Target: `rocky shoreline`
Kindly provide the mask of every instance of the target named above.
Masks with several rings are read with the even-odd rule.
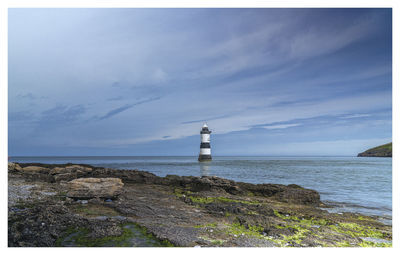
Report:
[[[253,184],[233,181],[216,177],[169,176],[159,177],[148,172],[133,170],[120,170],[82,165],[66,164],[8,163],[8,247],[96,246],[126,246],[231,247],[341,247],[345,246],[362,247],[392,247],[392,227],[379,222],[376,218],[352,213],[334,214],[322,209],[325,205],[321,202],[318,192],[295,185],[263,184]]]

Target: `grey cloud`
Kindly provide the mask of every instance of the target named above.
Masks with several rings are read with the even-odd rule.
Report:
[[[132,104],[127,104],[123,106],[112,110],[107,113],[103,116],[98,119],[101,120],[107,119],[120,113],[129,109],[133,107],[141,104],[146,103],[157,100],[158,100],[162,97],[154,97],[156,98],[151,98],[146,100],[140,101],[136,103]]]
[[[219,116],[206,119],[195,120],[189,121],[181,122],[181,124],[188,124],[202,122],[208,122],[206,121],[221,119],[226,118],[234,115],[232,114],[225,114],[227,115],[223,115]]]
[[[100,120],[103,120],[111,117],[117,114],[129,109],[133,107],[135,105],[128,105],[130,104],[123,106],[112,110],[108,112],[108,113],[101,117],[100,116]]]
[[[32,120],[33,118],[33,116],[31,112],[27,111],[21,111],[17,112],[9,112],[8,116],[8,120],[11,122],[16,121],[23,121]]]
[[[18,93],[17,98],[29,99],[34,100],[32,99],[36,99],[36,95],[35,97],[32,93],[26,93],[24,94],[19,94]]]
[[[123,96],[119,96],[115,97],[107,99],[107,101],[119,101],[125,98],[121,97]]]
[[[56,126],[67,125],[72,122],[76,121],[79,117],[81,115],[87,111],[83,105],[77,105],[68,107],[66,106],[60,105],[45,111],[41,113],[41,117],[39,121],[39,124],[45,126]]]

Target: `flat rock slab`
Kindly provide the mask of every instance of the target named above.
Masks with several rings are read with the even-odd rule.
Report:
[[[122,193],[122,191],[124,184],[120,178],[79,178],[71,181],[67,183],[68,193],[67,191],[67,196],[73,198],[84,198],[86,199],[98,197],[99,198],[113,198],[117,196]]]

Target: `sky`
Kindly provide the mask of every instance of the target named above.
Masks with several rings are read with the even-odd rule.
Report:
[[[157,155],[164,156],[173,155],[196,156],[199,152],[201,126],[206,122],[211,130],[212,155],[299,156],[352,156],[369,148],[392,141],[392,9],[9,9],[8,56],[8,148],[9,156],[24,156]]]

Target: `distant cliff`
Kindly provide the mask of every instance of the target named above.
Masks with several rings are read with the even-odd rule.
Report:
[[[363,152],[358,154],[358,157],[392,157],[392,143],[388,143],[380,146],[369,149]]]

